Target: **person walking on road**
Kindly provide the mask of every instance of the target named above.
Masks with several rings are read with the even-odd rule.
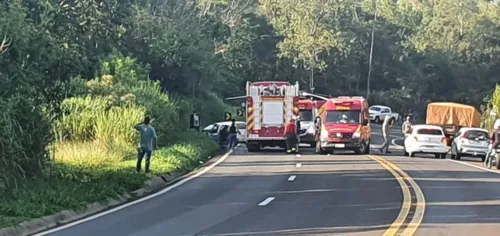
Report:
[[[382,128],[382,132],[384,140],[384,142],[380,148],[380,152],[391,153],[389,150],[390,140],[389,135],[390,137],[390,128],[391,128],[393,124],[390,120],[390,116],[386,116],[383,123]]]
[[[228,147],[230,151],[231,150],[235,148],[238,142],[237,138],[237,134],[239,134],[240,133],[238,129],[236,127],[235,123],[235,119],[232,119],[231,122],[232,122],[230,127],[229,128],[229,133],[228,140],[229,138],[229,143]]]
[[[499,143],[500,145],[500,119],[497,119],[495,122],[493,129],[490,136],[490,144],[485,160],[484,165],[488,167],[490,167],[492,162],[493,157],[497,156],[496,155],[496,148],[497,150]]]
[[[287,154],[294,152],[298,151],[297,150],[296,148],[298,139],[297,138],[297,129],[295,121],[292,117],[288,123],[287,123],[285,127],[284,136],[286,139],[286,144]]]
[[[150,124],[152,120],[149,116],[146,116],[143,122],[138,124],[133,127],[140,132],[140,136],[138,152],[136,171],[139,172],[141,171],[142,159],[145,158],[145,172],[148,173],[150,172],[150,160],[152,153],[153,149],[158,149],[157,142],[157,135],[154,128]]]

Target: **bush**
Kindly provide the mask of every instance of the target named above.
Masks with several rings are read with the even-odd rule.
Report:
[[[205,135],[187,130],[189,115],[193,109],[198,109],[200,114],[207,123],[221,119],[226,108],[222,100],[212,94],[204,95],[199,98],[184,101],[172,98],[161,90],[159,83],[147,80],[147,67],[138,64],[131,58],[112,57],[109,61],[103,63],[101,76],[86,82],[78,77],[71,80],[65,85],[72,97],[64,99],[59,108],[61,114],[56,118],[52,128],[57,139],[52,143],[50,127],[46,117],[50,117],[54,114],[45,114],[39,109],[27,109],[34,105],[21,97],[6,101],[0,100],[0,108],[4,111],[0,120],[0,144],[7,149],[0,149],[0,156],[7,165],[1,167],[4,179],[11,179],[8,174],[18,172],[35,174],[43,170],[49,155],[47,147],[51,148],[54,161],[44,174],[28,176],[28,181],[18,182],[18,188],[0,196],[0,227],[11,225],[23,221],[55,213],[62,210],[80,208],[91,202],[102,201],[122,193],[140,188],[144,181],[153,176],[135,172],[138,132],[132,127],[148,114],[155,119],[153,123],[159,137],[160,150],[153,152],[151,166],[152,174],[158,174],[191,171],[203,160],[218,151],[219,147]],[[6,188],[7,184],[2,181],[0,187]]]
[[[56,213],[62,210],[71,209],[80,209],[89,203],[106,200],[128,191],[132,191],[141,187],[144,181],[148,179],[151,175],[135,172],[135,159],[123,160],[123,153],[118,149],[111,150],[106,147],[87,142],[74,142],[70,143],[58,143],[56,158],[57,163],[50,175],[32,179],[21,184],[17,190],[12,191],[12,197],[0,196],[0,228],[19,223],[28,220]],[[153,174],[159,174],[188,171],[198,166],[200,161],[205,161],[208,156],[212,155],[218,150],[218,146],[207,137],[200,134],[194,135],[188,132],[184,135],[190,139],[182,140],[172,146],[162,148],[154,153],[151,162],[151,169]],[[130,157],[135,153],[128,153]]]
[[[38,175],[44,170],[45,165],[49,159],[48,151],[46,147],[51,141],[50,125],[40,108],[32,101],[20,94],[15,94],[9,98],[0,99],[0,108],[1,112],[0,123],[0,195],[9,193],[11,189],[16,188],[18,182],[23,178]]]
[[[487,97],[488,103],[488,105],[482,115],[481,124],[482,127],[488,129],[492,129],[494,124],[495,120],[500,118],[500,85],[497,84],[495,89],[492,95],[489,99]],[[492,110],[496,111],[496,116],[494,117],[493,118],[490,114]]]

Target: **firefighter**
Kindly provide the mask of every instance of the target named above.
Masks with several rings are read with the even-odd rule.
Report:
[[[289,154],[293,152],[297,152],[297,147],[296,149],[297,143],[297,129],[295,121],[292,117],[289,122],[286,124],[285,129],[284,136],[286,139],[286,143],[287,153]]]

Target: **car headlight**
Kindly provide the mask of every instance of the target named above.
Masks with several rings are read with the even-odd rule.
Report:
[[[354,132],[352,136],[354,138],[360,138],[361,134],[360,132]]]

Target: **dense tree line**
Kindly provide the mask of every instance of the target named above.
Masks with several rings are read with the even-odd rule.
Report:
[[[69,81],[76,77],[92,79],[99,75],[101,62],[111,55],[130,56],[148,68],[148,79],[159,81],[162,89],[191,102],[192,109],[202,109],[210,117],[222,116],[209,105],[219,106],[223,97],[243,94],[245,81],[268,80],[299,81],[304,89],[330,95],[367,95],[368,90],[373,102],[388,104],[399,110],[410,109],[422,110],[427,101],[454,101],[479,105],[500,79],[500,9],[496,1],[478,0],[311,0],[307,1],[293,0],[274,1],[270,0],[105,0],[12,0],[0,2],[0,111],[0,133],[2,141],[0,156],[8,169],[21,169],[26,173],[36,173],[48,158],[47,146],[53,141],[52,121],[61,115],[60,104],[66,98],[73,96]],[[19,161],[9,162],[7,157],[16,157]]]

